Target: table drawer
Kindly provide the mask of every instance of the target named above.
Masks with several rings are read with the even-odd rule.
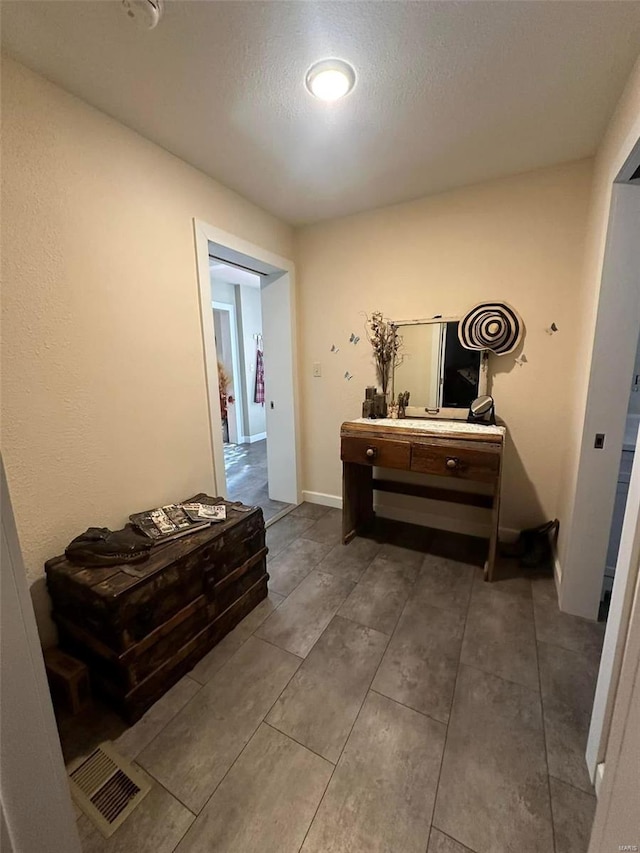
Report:
[[[411,446],[410,442],[382,439],[372,439],[356,437],[343,437],[341,441],[341,461],[362,464],[376,465],[383,467],[409,470],[411,454]]]
[[[494,483],[499,474],[500,456],[498,452],[457,446],[429,445],[414,444],[412,448],[411,463],[411,470],[422,473],[438,475],[490,483]]]

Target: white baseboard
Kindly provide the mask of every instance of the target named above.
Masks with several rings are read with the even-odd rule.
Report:
[[[376,514],[381,517],[446,531],[488,538],[490,529],[488,525],[479,523],[474,523],[460,519],[424,512],[396,507],[375,505]],[[303,490],[302,495],[304,501],[311,503],[342,509],[342,500],[340,496]],[[500,540],[506,542],[511,542],[516,540],[519,534],[518,530],[500,527]]]
[[[551,543],[553,562],[554,581],[555,581],[557,599],[561,610],[562,609],[561,604],[562,570],[562,566],[560,562],[557,547],[557,540],[553,539]]]
[[[596,797],[599,797],[600,792],[604,774],[605,764],[604,762],[597,764],[594,785]]]
[[[309,503],[322,505],[340,509],[342,508],[342,498],[338,496],[327,494],[303,490],[302,495],[303,501],[309,502]]]
[[[262,432],[249,436],[241,436],[238,442],[242,444],[247,443],[251,444],[259,441],[264,440],[268,437],[266,432]]]

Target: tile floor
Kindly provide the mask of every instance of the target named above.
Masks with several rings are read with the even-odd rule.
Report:
[[[482,582],[483,542],[466,537],[390,525],[379,541],[358,538],[346,547],[339,544],[340,514],[335,510],[304,504],[268,529],[270,595],[133,727],[120,733],[112,720],[115,746],[152,777],[153,791],[108,842],[81,815],[78,822],[84,850],[148,853],[509,853],[586,853],[595,801],[585,769],[583,755],[604,626],[559,613],[551,577],[522,577],[505,562],[495,584]]]
[[[250,444],[231,444],[227,443],[223,445],[228,494],[230,500],[239,500],[248,505],[256,505],[262,508],[265,521],[268,521],[292,505],[283,502],[271,500],[269,496],[268,485],[266,439]]]

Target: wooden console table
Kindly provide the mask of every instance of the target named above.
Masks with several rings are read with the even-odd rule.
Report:
[[[485,565],[485,580],[492,581],[498,537],[502,459],[506,429],[502,426],[485,426],[469,424],[463,421],[402,419],[361,419],[344,422],[341,428],[341,458],[343,466],[343,541],[346,545],[359,531],[366,530],[374,521],[373,492],[377,490],[482,507],[491,511],[491,526],[488,555]],[[491,488],[490,494],[479,494],[442,487],[374,478],[374,466],[440,476],[452,480],[465,480],[488,484]]]

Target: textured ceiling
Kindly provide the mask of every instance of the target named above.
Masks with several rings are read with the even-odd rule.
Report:
[[[1,4],[3,45],[11,55],[283,219],[297,224],[368,209],[474,182],[593,155],[640,47],[640,4],[636,2],[483,2],[313,2],[212,2],[167,1],[164,17],[154,31],[141,30],[124,15],[119,2],[5,0]],[[302,81],[312,62],[332,54],[350,60],[359,76],[355,90],[341,102],[326,105],[308,95]]]

